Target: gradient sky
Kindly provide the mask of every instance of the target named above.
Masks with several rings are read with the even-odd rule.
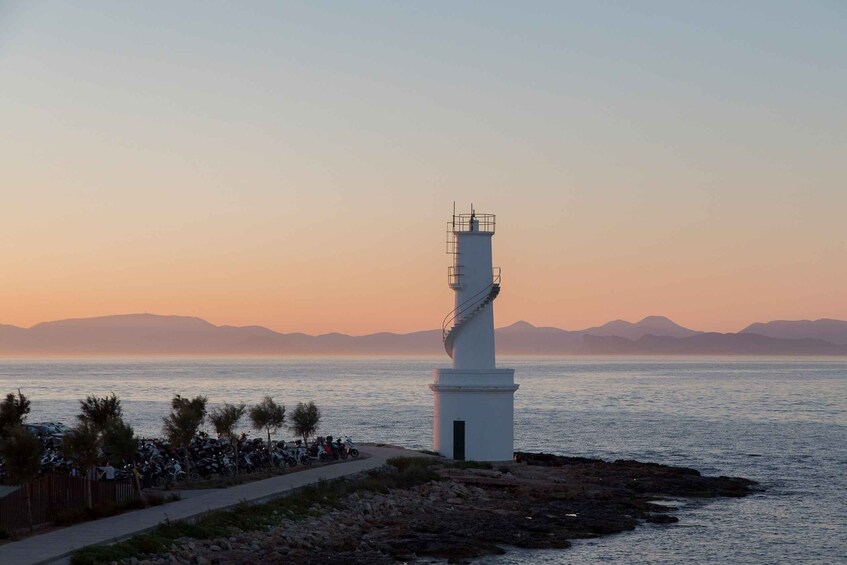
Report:
[[[503,268],[503,291],[495,306],[498,326],[520,320],[572,329],[659,313],[698,330],[735,331],[753,321],[847,316],[847,4],[840,0],[823,2],[243,2],[0,2],[0,323],[28,326],[44,320],[135,312],[194,315],[218,324],[261,324],[279,331],[367,333],[435,328],[453,305],[447,285],[444,229],[454,202],[498,215],[494,262]]]

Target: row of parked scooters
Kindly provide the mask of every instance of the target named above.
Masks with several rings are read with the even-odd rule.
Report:
[[[269,468],[290,468],[299,465],[308,466],[315,462],[324,462],[358,457],[360,452],[349,436],[343,440],[329,436],[316,438],[308,447],[300,439],[290,443],[283,441],[272,442],[270,451],[262,438],[248,439],[244,434],[238,441],[237,457],[235,447],[228,442],[216,439],[202,433],[196,436],[189,450],[189,473],[183,469],[184,453],[183,449],[173,449],[168,443],[156,440],[144,442],[139,451],[141,458],[135,462],[146,486],[162,486],[181,483],[187,480],[194,481],[215,476],[232,476],[237,473],[250,473]],[[118,476],[131,473],[131,465],[127,465],[118,471]]]
[[[249,438],[244,433],[236,440],[238,449],[231,442],[214,438],[201,431],[192,441],[188,451],[189,466],[187,471],[183,468],[185,460],[185,450],[160,439],[141,440],[134,462],[144,488],[175,485],[190,480],[194,481],[215,476],[232,476],[238,473],[250,473],[271,468],[290,468],[299,465],[308,466],[316,462],[325,462],[359,457],[359,450],[350,438],[318,437],[307,446],[301,439],[293,442],[273,441],[269,450],[263,438]],[[41,474],[74,474],[72,462],[65,459],[53,441],[48,440],[44,442],[41,459]],[[131,480],[133,475],[133,461],[119,461],[104,452],[102,459],[115,467],[115,480]],[[0,483],[4,475],[2,462],[0,462]]]

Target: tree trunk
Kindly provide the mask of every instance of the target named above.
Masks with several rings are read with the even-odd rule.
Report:
[[[133,471],[133,475],[138,492],[139,500],[142,496],[142,490],[139,477],[139,473],[137,469],[135,458],[133,456],[132,465]]]
[[[89,509],[93,508],[92,496],[91,485],[92,481],[91,476],[91,468],[85,470],[84,477],[84,499],[85,507]]]
[[[31,482],[28,481],[25,485],[25,492],[26,496],[28,517],[28,522],[30,531],[31,533],[34,529],[31,501]]]
[[[239,442],[237,437],[233,437],[233,442],[235,462],[236,476],[240,474],[239,448],[238,450]]]
[[[184,457],[186,466],[185,471],[185,479],[186,483],[188,482],[190,478],[189,448],[187,445],[185,448],[185,455]]]
[[[273,466],[273,461],[271,445],[271,437],[270,428],[268,428],[267,431],[268,436],[267,451],[268,449],[269,464],[272,468]]]

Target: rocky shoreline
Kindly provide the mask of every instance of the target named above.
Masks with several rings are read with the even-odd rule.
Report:
[[[593,538],[633,529],[641,522],[675,523],[674,507],[654,503],[660,499],[742,497],[752,492],[755,482],[743,478],[707,477],[692,469],[622,460],[614,462],[540,454],[518,453],[516,462],[492,468],[453,466],[437,459],[423,462],[432,479],[407,489],[394,488],[385,493],[364,488],[340,499],[312,505],[304,520],[286,520],[258,531],[231,530],[228,536],[205,540],[186,538],[175,540],[167,554],[137,556],[123,562],[149,564],[213,564],[324,563],[328,562],[373,564],[441,560],[461,563],[483,555],[504,553],[503,546],[530,548],[568,548],[573,539]],[[391,466],[380,473],[401,472]]]

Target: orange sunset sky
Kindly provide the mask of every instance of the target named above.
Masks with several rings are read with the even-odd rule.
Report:
[[[238,5],[179,3],[84,4],[0,2],[0,323],[24,326],[55,319],[141,312],[198,316],[216,324],[263,325],[278,331],[367,333],[435,329],[453,305],[446,279],[445,228],[455,200],[459,209],[498,214],[493,256],[503,271],[503,291],[495,307],[498,326],[520,320],[572,329],[660,313],[697,330],[736,331],[756,320],[847,317],[847,60],[846,11],[841,3],[638,3],[492,3],[486,7],[452,3],[253,3]]]

